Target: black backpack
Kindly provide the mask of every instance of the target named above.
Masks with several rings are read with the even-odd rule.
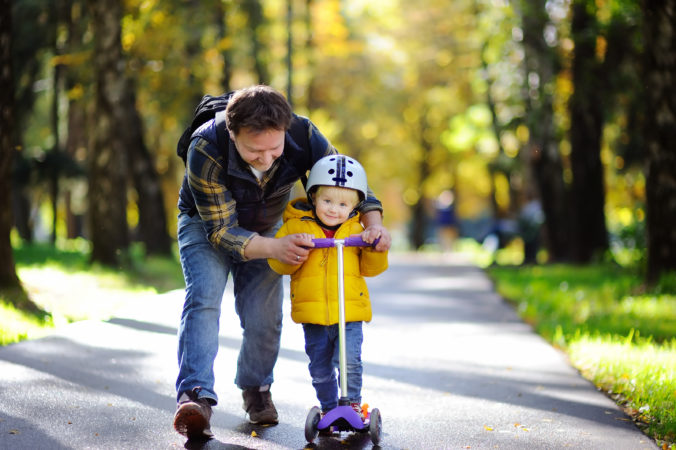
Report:
[[[223,148],[221,144],[227,142],[225,122],[225,110],[233,92],[230,92],[219,96],[204,95],[200,102],[195,109],[192,122],[185,130],[182,134],[177,144],[177,155],[181,157],[185,165],[187,154],[193,132],[203,124],[212,119],[216,118],[217,143],[219,148]]]

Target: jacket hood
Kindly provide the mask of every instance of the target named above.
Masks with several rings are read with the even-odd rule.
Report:
[[[289,202],[283,214],[283,218],[284,222],[285,222],[291,219],[301,219],[306,218],[314,220],[312,208],[307,199],[302,197],[299,197]]]

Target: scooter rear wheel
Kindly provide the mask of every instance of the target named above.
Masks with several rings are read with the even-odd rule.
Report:
[[[321,416],[321,412],[319,408],[315,406],[311,408],[306,419],[305,428],[305,437],[308,442],[311,442],[317,437],[318,431],[317,425],[320,420]]]
[[[380,442],[382,433],[382,421],[379,409],[375,408],[371,410],[369,417],[370,418],[369,429],[369,433],[373,444],[376,445]]]

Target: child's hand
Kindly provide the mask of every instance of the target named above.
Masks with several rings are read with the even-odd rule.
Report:
[[[302,245],[310,248],[314,247],[314,243],[311,241],[315,238],[312,234],[304,233],[297,233],[296,236],[298,236],[301,240],[302,241],[306,242],[306,244],[300,244]]]

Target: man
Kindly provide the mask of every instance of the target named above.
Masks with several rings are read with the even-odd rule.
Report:
[[[308,119],[293,114],[284,96],[268,86],[254,86],[234,92],[226,109],[227,142],[217,146],[216,120],[207,121],[193,133],[186,160],[186,172],[179,196],[178,245],[186,286],[186,295],[179,329],[177,395],[178,405],[174,420],[175,430],[190,438],[211,437],[210,423],[211,407],[217,404],[218,398],[214,390],[214,362],[218,349],[218,332],[221,303],[228,275],[233,275],[235,306],[243,331],[235,382],[242,391],[243,407],[252,423],[276,424],[278,416],[270,394],[274,366],[279,352],[282,317],[283,286],[281,276],[270,269],[266,258],[273,258],[287,264],[302,264],[310,253],[301,234],[274,239],[292,187],[321,157],[338,152]],[[359,209],[367,238],[380,237],[376,251],[387,251],[391,243],[389,232],[382,226],[382,204],[370,193]],[[291,126],[294,138],[288,131]]]

